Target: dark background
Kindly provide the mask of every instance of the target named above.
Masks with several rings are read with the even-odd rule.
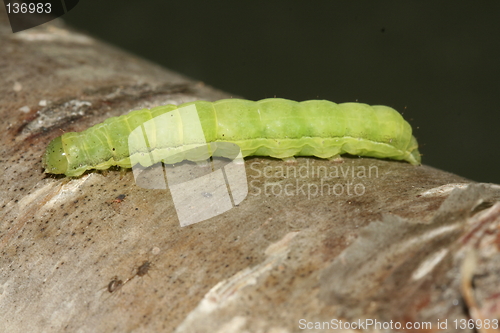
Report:
[[[95,36],[169,68],[231,93],[255,100],[275,96],[297,100],[326,99],[336,102],[359,102],[388,105],[400,111],[413,127],[423,155],[423,163],[479,181],[500,183],[499,121],[500,71],[500,1],[297,1],[152,1],[122,0],[88,1],[81,2],[63,18],[70,24]]]

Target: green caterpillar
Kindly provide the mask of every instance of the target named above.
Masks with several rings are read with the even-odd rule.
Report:
[[[371,106],[360,103],[348,103],[338,104],[324,100],[312,100],[301,102],[275,98],[256,101],[237,99],[225,99],[214,102],[198,101],[178,105],[168,105],[135,111],[118,117],[113,117],[82,132],[68,132],[53,140],[48,146],[42,162],[46,173],[59,174],[76,177],[91,169],[103,170],[115,165],[130,168],[137,162],[146,167],[160,161],[171,163],[184,159],[195,161],[206,160],[207,154],[192,149],[190,153],[182,153],[188,149],[179,147],[193,147],[201,142],[190,134],[194,124],[179,116],[179,108],[195,107],[206,143],[233,143],[239,146],[243,157],[252,155],[267,156],[284,159],[294,156],[316,156],[322,158],[330,158],[346,153],[357,155],[406,161],[414,165],[420,164],[417,140],[413,137],[411,127],[398,112],[388,106]],[[148,143],[146,149],[128,144],[131,134]],[[150,121],[168,115],[172,120],[168,126],[162,126]],[[179,153],[173,160],[161,152]],[[150,155],[156,155],[156,161],[151,160]],[[208,155],[213,154],[208,147]],[[142,127],[142,131],[133,130]]]

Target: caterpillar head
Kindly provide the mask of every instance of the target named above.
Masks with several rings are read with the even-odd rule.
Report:
[[[65,152],[63,148],[61,136],[50,142],[42,159],[42,164],[45,170],[45,173],[60,174],[66,173],[68,167],[68,163]]]

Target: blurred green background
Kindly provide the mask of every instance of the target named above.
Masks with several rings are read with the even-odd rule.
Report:
[[[352,101],[388,105],[400,111],[413,127],[423,154],[423,163],[478,181],[500,183],[499,163],[500,123],[499,101],[500,91],[500,1],[494,1],[241,1],[224,1],[109,0],[105,1],[82,1],[63,17],[66,22],[97,37],[164,66],[236,95],[255,100],[275,96],[297,100],[326,99],[339,103]]]

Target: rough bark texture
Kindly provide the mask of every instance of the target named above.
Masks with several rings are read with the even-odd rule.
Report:
[[[130,110],[198,99],[215,100],[229,96],[69,30],[60,21],[12,35],[2,8],[0,15],[0,127],[3,134],[0,140],[0,331],[5,332],[303,332],[301,322],[313,325],[334,319],[351,321],[362,319],[408,323],[431,322],[430,332],[438,331],[437,323],[448,320],[448,332],[473,332],[471,328],[455,328],[453,319],[499,319],[500,302],[500,250],[500,223],[499,186],[479,184],[466,189],[469,180],[429,167],[376,159],[348,157],[341,163],[302,157],[294,165],[267,158],[250,158],[245,161],[249,186],[249,196],[235,208],[206,221],[180,228],[170,191],[144,189],[135,185],[132,171],[91,172],[79,178],[46,177],[41,168],[40,159],[48,142],[63,131],[79,130]],[[211,205],[210,198],[200,199],[200,205]],[[329,174],[318,174],[323,166]]]

